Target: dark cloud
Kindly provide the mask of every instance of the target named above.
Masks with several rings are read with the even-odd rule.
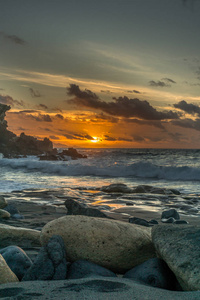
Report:
[[[63,135],[68,139],[72,139],[71,140],[75,139],[76,140],[93,140],[95,139],[91,136],[87,134],[70,133],[69,133]]]
[[[4,91],[6,89],[0,88],[1,91]]]
[[[39,129],[44,130],[49,132],[52,131],[48,128],[45,128],[39,127]]]
[[[25,105],[23,101],[22,100],[18,101],[20,100],[14,100],[11,96],[5,95],[7,96],[0,95],[0,103],[12,106],[15,106],[20,107]]]
[[[48,107],[44,104],[39,104],[37,107],[40,109],[48,109]]]
[[[50,116],[51,115],[45,114],[38,114],[37,116],[33,115],[29,115],[31,118],[37,120],[35,121],[44,122],[52,122],[52,120]]]
[[[39,91],[32,89],[34,88],[29,88],[30,93],[33,98],[35,98],[42,97],[42,96]]]
[[[148,120],[178,119],[178,114],[171,111],[163,112],[158,111],[154,108],[146,101],[142,101],[136,98],[132,99],[125,97],[113,98],[114,102],[107,102],[103,101],[94,93],[89,90],[81,91],[78,85],[72,84],[67,89],[67,93],[71,96],[75,96],[75,98],[66,101],[71,104],[74,104],[79,107],[88,107],[92,109],[96,109],[101,110],[106,113],[111,115],[128,118],[135,117]]]
[[[170,83],[176,84],[177,83],[173,80],[169,78],[163,78],[161,79]]]
[[[133,140],[133,139],[122,137],[113,137],[106,135],[104,136],[104,140],[109,141],[121,141],[132,142]]]
[[[26,129],[22,127],[18,127],[17,130],[23,131],[27,130]]]
[[[137,142],[141,142],[145,141],[145,138],[142,136],[135,135],[134,137],[133,135],[133,140]]]
[[[157,82],[153,80],[151,80],[150,82],[149,80],[149,84],[150,86],[159,87],[170,87],[171,85],[163,81],[157,81]]]
[[[144,120],[132,119],[123,119],[124,122],[129,123],[133,123],[141,125],[152,126],[162,129],[166,129],[165,128],[161,122],[162,121],[157,120],[159,121],[154,121],[152,120],[148,121]]]
[[[109,90],[101,90],[101,93],[111,94],[112,92]]]
[[[91,117],[90,121],[93,122],[107,122],[116,123],[120,120],[118,118],[106,115],[103,113],[99,113],[101,114],[95,114],[95,115]]]
[[[174,104],[174,107],[182,110],[189,114],[193,114],[191,115],[198,114],[200,117],[200,107],[198,105],[190,104],[183,100],[181,101],[176,104]]]
[[[21,38],[15,35],[9,35],[1,31],[0,33],[0,37],[1,36],[5,39],[10,41],[11,42],[19,45],[23,45],[26,44],[25,40],[24,40]]]
[[[142,93],[136,90],[128,90],[127,93],[133,93],[140,94]]]
[[[59,114],[56,114],[55,117],[62,120],[64,119],[63,115]]]
[[[56,107],[51,110],[56,111],[57,111],[61,113],[62,113],[62,109],[58,108],[60,107]]]
[[[38,110],[24,110],[16,112],[16,113],[20,114],[25,113],[29,113],[27,114],[32,113],[38,113]]]
[[[60,138],[56,136],[52,135],[48,137],[51,139],[56,140],[60,140]]]
[[[192,129],[199,131],[200,131],[200,119],[194,119],[196,120],[188,119],[182,119],[178,120],[175,120],[171,121],[172,124],[180,127]]]

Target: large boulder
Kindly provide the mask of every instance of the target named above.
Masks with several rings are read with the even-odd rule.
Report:
[[[17,277],[11,270],[8,266],[6,262],[2,256],[1,254],[0,257],[0,284],[13,282],[17,282],[19,281]]]
[[[1,194],[0,196],[0,209],[2,209],[6,207],[7,206],[7,202],[3,196]]]
[[[111,184],[107,186],[102,186],[100,190],[104,192],[111,193],[131,193],[134,191],[126,185],[124,184],[118,183],[120,184]]]
[[[171,225],[159,225],[152,228],[152,240],[159,256],[166,262],[169,267],[173,272],[178,280],[183,290],[189,291],[196,290],[200,290],[200,226],[181,225],[177,226]]]
[[[2,255],[6,262],[9,267],[12,271],[18,278],[20,281],[24,275],[30,267],[32,265],[32,261],[31,260],[21,248],[16,246],[9,246],[0,250],[0,254]]]
[[[41,241],[42,245],[46,244],[52,235],[59,235],[63,238],[65,245],[67,257],[67,260],[72,262],[77,260],[84,259],[96,263],[115,272],[124,272],[128,270],[150,258],[154,257],[155,253],[153,245],[151,241],[150,232],[151,232],[150,228],[142,227],[138,225],[135,225],[114,220],[110,220],[102,218],[98,218],[83,216],[65,216],[47,223],[43,228],[41,232]]]
[[[40,246],[40,232],[36,230],[23,228],[19,227],[16,227],[3,224],[0,224],[0,247],[6,247],[11,245],[15,245],[23,248],[24,247],[26,248],[34,246]]]

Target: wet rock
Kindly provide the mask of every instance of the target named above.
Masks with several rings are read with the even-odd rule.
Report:
[[[32,265],[28,270],[22,280],[24,281],[39,280],[61,280],[66,278],[67,272],[67,265],[65,249],[64,243],[61,237],[55,235],[50,238],[49,242],[45,246],[41,248],[39,253]]]
[[[0,254],[2,255],[6,262],[9,267],[12,271],[18,278],[20,281],[26,272],[30,267],[32,265],[32,261],[31,260],[22,249],[16,246],[9,246],[0,250]]]
[[[24,219],[24,218],[20,213],[15,204],[9,204],[5,207],[4,211],[5,210],[10,213],[11,217],[15,219]]]
[[[183,290],[192,291],[196,290],[200,290],[200,250],[200,238],[199,240],[200,232],[200,226],[181,225],[177,226],[167,225],[163,226],[159,225],[152,228],[152,240],[155,246],[157,252],[160,258],[164,260],[175,275],[181,286]]]
[[[141,283],[155,287],[165,289],[172,290],[176,290],[179,285],[175,276],[164,261],[161,259],[157,258],[153,258],[146,261],[142,264],[137,266],[125,273],[123,277],[126,278],[132,279]]]
[[[190,224],[185,220],[176,220],[175,219],[174,224]]]
[[[10,217],[10,213],[9,213],[5,210],[4,209],[0,209],[0,220],[1,218],[4,219],[9,219]]]
[[[56,234],[62,236],[65,244],[67,260],[71,262],[82,259],[91,261],[115,272],[123,272],[145,261],[146,260],[155,256],[154,248],[151,242],[150,234],[151,230],[148,228],[133,224],[102,218],[96,218],[84,216],[65,216],[52,221],[46,224],[41,231],[41,241],[42,245],[47,244],[51,236]]]
[[[116,274],[109,270],[101,266],[91,262],[84,260],[79,260],[73,263],[72,263],[68,270],[67,279],[75,279],[89,277],[101,276],[104,277],[117,277]]]
[[[110,218],[109,217],[98,209],[90,207],[83,203],[81,203],[71,198],[68,198],[65,202],[65,206],[67,209],[67,214],[70,215],[82,215],[94,217],[106,218]]]
[[[7,205],[7,202],[4,197],[0,195],[0,209],[4,209]]]
[[[176,210],[177,209],[168,209],[170,210],[163,211],[161,217],[161,219],[168,219],[172,217],[173,218],[176,220],[179,220],[180,219],[180,215],[179,214]]]
[[[158,223],[158,221],[154,219],[153,219],[148,222],[153,225],[159,224]]]
[[[167,219],[163,218],[161,220],[162,223],[174,223],[175,221],[176,220],[172,217],[171,217]]]
[[[40,232],[36,230],[23,228],[19,227],[16,227],[3,224],[0,224],[0,243],[1,247],[6,247],[12,245],[16,245],[23,248],[24,247],[26,248],[34,246],[40,246]]]
[[[144,219],[135,217],[130,217],[129,219],[129,223],[131,223],[143,226],[149,227],[150,226],[149,222]]]
[[[0,257],[0,284],[6,283],[17,282],[19,281],[17,277],[11,270],[8,266],[6,262],[2,256],[1,254]]]
[[[128,187],[126,186],[128,185],[122,184],[112,184],[108,186],[103,186],[100,190],[104,192],[111,193],[132,193],[132,189]]]

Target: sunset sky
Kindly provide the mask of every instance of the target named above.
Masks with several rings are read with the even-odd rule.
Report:
[[[49,137],[53,142],[55,147],[90,147],[185,148],[200,148],[200,0],[114,0],[7,0],[0,2],[0,102],[11,106],[11,110],[7,113],[8,129],[19,135],[21,132],[40,138]]]

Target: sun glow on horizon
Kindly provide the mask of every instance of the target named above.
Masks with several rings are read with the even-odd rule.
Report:
[[[93,137],[92,141],[91,139],[90,142],[95,143],[97,143],[101,141],[102,140],[98,137]]]

